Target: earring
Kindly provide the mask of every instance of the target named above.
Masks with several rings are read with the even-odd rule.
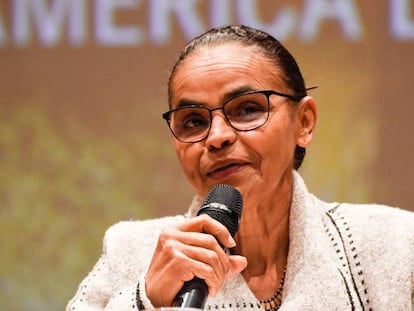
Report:
[[[295,170],[299,169],[302,164],[303,161],[306,154],[306,150],[305,148],[298,145],[296,145],[294,157],[294,168]]]
[[[306,154],[306,150],[305,148],[298,145],[297,144],[295,151],[295,158],[299,159],[303,159],[304,158]]]

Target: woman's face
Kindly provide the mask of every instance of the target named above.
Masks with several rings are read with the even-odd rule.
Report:
[[[244,195],[276,190],[291,179],[294,151],[297,144],[304,146],[308,143],[304,141],[304,122],[300,116],[302,110],[296,104],[292,105],[287,98],[274,95],[270,95],[270,115],[266,124],[255,130],[243,132],[235,130],[226,122],[222,110],[214,110],[210,132],[206,139],[195,143],[183,143],[174,139],[175,149],[185,174],[199,196],[204,197],[213,186],[220,183],[229,184],[239,189]],[[184,102],[191,102],[211,108],[221,107],[229,93],[234,94],[241,90],[275,90],[287,94],[291,93],[280,79],[274,78],[274,74],[281,71],[254,48],[234,43],[211,48],[202,47],[189,56],[180,64],[171,84],[170,108],[175,108]]]

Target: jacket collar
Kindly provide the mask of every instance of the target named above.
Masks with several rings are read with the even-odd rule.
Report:
[[[287,269],[283,295],[283,302],[280,311],[293,310],[345,310],[349,308],[347,294],[343,284],[342,278],[337,267],[338,261],[330,240],[324,229],[324,220],[326,216],[326,210],[334,205],[321,202],[309,193],[303,180],[295,170],[294,173],[294,183],[293,196],[290,213],[289,230],[290,237]]]

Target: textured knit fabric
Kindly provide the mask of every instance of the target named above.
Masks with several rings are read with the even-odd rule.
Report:
[[[293,199],[291,205],[289,231],[290,237],[287,269],[281,311],[302,310],[405,310],[414,310],[414,213],[394,208],[378,205],[364,205],[329,203],[323,202],[308,192],[303,179],[294,171]],[[200,203],[199,199],[195,198],[187,214],[179,216],[140,221],[121,222],[109,228],[105,235],[103,254],[93,269],[80,285],[76,295],[69,303],[66,310],[108,310],[118,311],[152,309],[152,305],[145,293],[145,274],[148,267],[160,233],[166,227],[180,222],[195,215]],[[226,282],[222,290],[215,298],[209,297],[206,302],[206,310],[260,310],[261,306],[239,273],[231,280]]]

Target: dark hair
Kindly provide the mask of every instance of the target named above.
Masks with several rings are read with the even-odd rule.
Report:
[[[172,99],[171,88],[172,81],[180,65],[185,59],[199,48],[204,47],[210,47],[219,46],[228,43],[239,43],[245,46],[253,46],[258,48],[260,52],[272,62],[276,67],[280,69],[282,74],[277,77],[281,78],[286,85],[293,93],[292,95],[297,98],[301,98],[306,97],[307,93],[303,77],[297,64],[294,58],[286,48],[275,38],[269,34],[263,31],[242,25],[231,25],[218,28],[213,28],[195,38],[185,45],[172,69],[168,83],[168,91],[169,101]],[[294,162],[294,168],[297,169],[301,166],[306,152],[305,148],[297,146],[295,151]]]

